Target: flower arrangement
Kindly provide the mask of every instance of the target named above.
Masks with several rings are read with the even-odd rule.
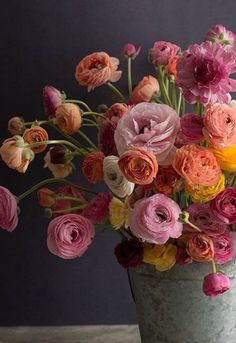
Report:
[[[120,61],[104,52],[95,52],[82,59],[76,67],[75,77],[80,85],[88,87],[89,92],[98,87],[107,86],[117,98],[110,106],[102,105],[95,112],[83,100],[69,100],[64,93],[51,86],[44,86],[43,97],[46,119],[26,122],[20,116],[9,119],[8,129],[12,136],[3,142],[0,151],[3,161],[11,168],[21,173],[25,173],[37,154],[44,154],[45,167],[51,171],[53,177],[40,182],[20,195],[14,195],[6,188],[0,186],[0,227],[12,233],[18,222],[18,206],[26,196],[37,190],[38,203],[44,208],[45,215],[51,218],[48,228],[47,246],[51,253],[65,259],[72,259],[83,255],[94,238],[96,229],[107,225],[113,228],[123,239],[115,248],[115,254],[119,263],[125,268],[136,267],[143,263],[152,264],[160,273],[170,269],[177,263],[184,267],[191,263],[208,263],[212,270],[203,281],[203,292],[208,296],[216,296],[231,289],[231,282],[222,270],[224,264],[236,258],[236,240],[234,236],[236,229],[236,104],[229,94],[236,91],[236,81],[229,76],[236,71],[236,35],[221,25],[217,25],[210,29],[202,43],[190,45],[186,51],[181,51],[180,46],[160,40],[149,50],[148,61],[154,65],[155,74],[146,76],[134,87],[132,76],[132,63],[139,54],[142,47],[137,48],[132,44],[126,44],[123,49],[123,56],[127,60],[128,86],[125,95],[113,84],[121,78],[122,72],[118,69]],[[93,189],[87,189],[66,179],[74,171],[78,156],[82,159],[81,170],[87,181],[93,185],[103,181],[107,188],[106,192],[97,192]],[[62,136],[61,140],[50,139],[46,130],[47,126],[54,127]],[[82,130],[87,127],[97,131],[97,143],[91,140]],[[51,183],[62,184],[55,189],[45,187]]]

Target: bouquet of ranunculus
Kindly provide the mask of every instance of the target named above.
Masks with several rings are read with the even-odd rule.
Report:
[[[24,174],[37,154],[45,153],[44,166],[52,172],[53,177],[42,181],[17,197],[4,187],[0,187],[0,227],[10,232],[16,228],[18,221],[18,206],[26,196],[37,190],[39,205],[45,208],[45,213],[51,220],[48,227],[47,245],[51,253],[65,259],[72,259],[82,255],[87,249],[95,235],[96,227],[110,225],[123,239],[115,248],[115,256],[124,268],[135,267],[143,263],[152,264],[160,273],[169,270],[177,263],[184,267],[191,263],[208,263],[212,271],[203,280],[203,291],[208,296],[215,296],[229,290],[231,286],[230,280],[222,271],[222,265],[236,258],[234,231],[236,230],[236,102],[231,101],[230,93],[236,90],[236,81],[229,77],[236,69],[236,35],[221,25],[215,25],[207,34],[202,44],[191,44],[185,52],[178,45],[158,40],[149,51],[148,60],[154,67],[155,74],[146,76],[133,87],[131,65],[140,52],[133,44],[126,44],[123,49],[123,55],[127,62],[128,80],[127,94],[123,94],[114,84],[120,79],[122,72],[118,70],[119,60],[103,52],[92,53],[81,60],[75,69],[75,77],[80,85],[87,86],[89,91],[103,85],[108,87],[117,98],[109,107],[103,104],[95,111],[86,103],[81,100],[71,100],[62,92],[51,86],[44,86],[43,99],[47,119],[26,122],[20,117],[14,117],[9,120],[8,128],[12,136],[3,142],[0,151],[3,161],[11,168]],[[85,178],[93,185],[103,181],[108,189],[103,193],[82,187],[82,181],[75,184],[67,179],[77,164],[77,157],[82,157],[83,161],[80,167]],[[61,134],[62,140],[48,138],[47,126],[54,128]],[[83,129],[90,127],[96,134],[96,141],[87,136]],[[45,187],[51,183],[62,184],[57,188]],[[185,102],[192,105],[186,111]]]

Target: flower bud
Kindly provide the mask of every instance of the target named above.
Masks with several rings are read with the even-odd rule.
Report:
[[[24,119],[16,116],[14,117],[12,117],[8,122],[8,131],[13,135],[20,135],[24,126]]]
[[[124,45],[123,50],[124,57],[129,58],[135,59],[138,55],[140,53],[141,47],[141,46],[137,48],[131,43],[128,43]]]

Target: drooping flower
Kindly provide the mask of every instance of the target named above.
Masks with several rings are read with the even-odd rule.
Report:
[[[159,169],[153,184],[155,192],[162,193],[165,195],[169,197],[172,195],[173,191],[177,192],[178,191],[182,188],[182,182],[178,179],[180,179],[180,177],[173,168],[172,166],[164,167],[163,166],[159,168]],[[179,180],[180,182],[177,181]]]
[[[214,259],[217,264],[223,264],[228,262],[232,260],[234,256],[235,241],[234,241],[232,236],[230,232],[228,231],[227,231],[222,234],[217,236],[212,237],[213,242],[214,246],[215,256],[214,254]]]
[[[64,164],[68,162],[68,158],[71,154],[71,151],[64,146],[62,145],[56,145],[51,148],[50,149],[50,159],[51,163],[56,164]]]
[[[149,51],[149,61],[155,65],[168,65],[169,61],[174,57],[178,54],[177,53],[180,49],[180,47],[172,43],[164,41],[158,41],[156,42],[155,42],[153,47]]]
[[[135,239],[130,239],[132,240],[125,240],[118,244],[115,248],[114,252],[117,258],[118,263],[122,265],[124,268],[135,267],[136,267],[142,263],[143,257],[143,244],[139,241]]]
[[[110,222],[116,231],[117,230],[123,227],[128,228],[128,223],[129,209],[127,205],[119,199],[115,197],[113,197],[109,204],[109,218]]]
[[[16,198],[15,197],[9,190],[2,186],[0,186],[0,227],[5,230],[9,232],[12,232],[16,227],[18,223],[17,204]]]
[[[224,170],[232,173],[236,172],[236,144],[234,144],[226,148],[216,148],[210,147],[209,149],[211,150],[215,157],[220,167]]]
[[[176,261],[176,257],[177,247],[174,245],[170,243],[165,245],[154,245],[145,243],[144,248],[143,261],[146,263],[154,265],[158,271],[162,272],[170,269],[175,265]]]
[[[192,263],[193,259],[192,258],[187,252],[186,248],[184,247],[178,247],[177,250],[176,257],[175,255],[176,261],[176,262],[182,266],[189,265],[187,264]]]
[[[8,131],[13,135],[19,135],[21,134],[24,127],[24,119],[20,117],[16,116],[11,118],[10,119],[8,122]]]
[[[235,51],[236,49],[236,34],[231,31],[228,30],[222,25],[217,24],[210,28],[210,29],[207,33],[205,39],[205,41],[209,40],[210,41],[213,43],[219,43],[221,44],[227,49]]]
[[[189,237],[187,242],[186,249],[188,253],[193,259],[195,261],[200,262],[209,261],[213,259],[214,257],[214,247],[212,239],[210,237],[203,233],[192,233]]]
[[[159,83],[157,79],[150,75],[144,77],[133,90],[131,98],[131,101],[135,104],[143,102],[147,102],[151,101],[152,97],[159,92],[160,88]]]
[[[197,143],[201,141],[204,137],[202,132],[203,126],[203,118],[193,113],[187,113],[182,116],[180,120],[181,130],[184,137],[187,141],[193,143]]]
[[[214,297],[224,293],[229,290],[232,286],[231,282],[227,275],[224,274],[220,272],[216,272],[218,273],[212,273],[208,275],[204,278],[203,287],[203,291],[206,296]]]
[[[55,178],[64,178],[68,176],[68,175],[72,173],[73,167],[71,163],[57,164],[52,163],[51,160],[50,149],[52,149],[51,147],[44,157],[45,165],[44,163],[44,168],[48,168],[52,173]]]
[[[94,184],[98,182],[103,180],[103,162],[105,157],[102,151],[96,151],[90,153],[85,156],[82,166],[82,171],[84,175],[90,183]]]
[[[112,119],[112,117],[116,117],[120,118],[129,110],[127,105],[124,103],[115,103],[109,107],[106,111],[105,115],[108,119]]]
[[[105,156],[114,155],[118,155],[116,145],[114,139],[115,130],[116,130],[119,119],[119,118],[114,116],[110,119],[107,119],[103,120],[102,124],[99,130],[98,141],[98,145],[100,150],[103,152]]]
[[[236,223],[236,187],[227,187],[227,188],[216,196],[211,202],[210,206],[213,213],[220,221],[227,224],[231,224]]]
[[[104,180],[106,184],[115,195],[121,198],[123,198],[132,193],[134,189],[135,184],[127,180],[122,173],[119,167],[118,162],[119,158],[115,156],[106,156],[103,162],[103,166]]]
[[[66,99],[65,98],[65,95],[60,92],[59,90],[52,86],[46,85],[43,89],[43,101],[45,114],[50,118],[53,118],[55,115],[56,109],[62,104],[62,100]]]
[[[72,135],[78,131],[80,129],[82,121],[80,108],[76,105],[72,103],[63,103],[57,107],[55,114],[56,120],[56,122],[60,129],[67,134]]]
[[[117,128],[115,132],[115,142],[119,155],[121,155],[132,147],[139,147],[151,152],[157,157],[158,164],[163,165],[169,165],[173,157],[173,148],[176,136],[179,129],[179,118],[177,114],[173,109],[166,105],[151,103],[141,103],[136,105],[119,120]]]
[[[131,210],[129,218],[129,225],[132,232],[136,237],[140,238],[145,241],[152,243],[158,244],[162,244],[166,243],[169,238],[177,238],[181,235],[183,226],[178,220],[181,210],[178,204],[168,197],[162,194],[156,194],[150,197],[141,199],[134,204],[134,208]]]
[[[182,88],[185,99],[191,104],[198,102],[202,104],[217,103],[228,103],[231,97],[229,93],[236,90],[236,83],[230,78],[230,74],[235,71],[235,57],[233,53],[227,50],[220,43],[213,43],[209,41],[206,41],[199,45],[197,44],[190,45],[188,49],[181,55],[177,64],[177,85]]]
[[[45,207],[50,207],[54,204],[56,200],[55,199],[55,192],[51,190],[48,188],[42,187],[44,188],[40,188],[37,192],[37,196],[38,200],[40,206]]]
[[[135,59],[138,55],[140,53],[141,47],[140,45],[137,49],[132,43],[128,43],[124,45],[123,50],[123,54],[126,58],[130,58]]]
[[[90,219],[93,224],[97,224],[100,223],[107,217],[109,209],[109,204],[112,198],[111,194],[107,193],[99,193],[93,197],[87,205],[82,211],[81,214],[85,217],[89,219]]]
[[[79,84],[83,86],[87,86],[89,91],[93,90],[93,89],[102,85],[109,81],[114,82],[118,81],[120,79],[122,72],[117,70],[118,69],[119,61],[117,58],[111,57],[105,52],[95,52],[83,58],[79,63],[76,68],[75,77]]]
[[[94,228],[90,220],[78,214],[64,214],[66,215],[59,216],[53,219],[50,223],[48,227],[48,231],[47,244],[48,248],[52,254],[56,255],[64,259],[73,259],[82,255],[87,249],[93,238],[95,234]]]
[[[216,185],[219,181],[221,176],[221,170],[219,166],[213,153],[206,148],[193,144],[189,144],[191,145],[186,145],[181,148],[177,150],[172,165],[178,174],[182,176],[189,185],[192,186],[199,184],[203,186],[212,186]]]
[[[156,176],[158,170],[158,166],[155,155],[152,154],[152,153],[140,148],[132,148],[121,155],[119,159],[118,164],[122,172],[127,180],[136,184],[143,185],[149,184],[153,182],[153,181]]]
[[[46,130],[40,126],[35,125],[25,130],[23,136],[24,141],[29,144],[32,144],[40,142],[47,141],[48,139],[48,134]],[[43,145],[36,146],[31,148],[32,151],[37,154],[42,152],[47,148],[47,144],[43,144]]]

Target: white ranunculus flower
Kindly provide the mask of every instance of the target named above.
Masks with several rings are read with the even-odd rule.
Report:
[[[107,185],[113,193],[117,196],[121,198],[123,198],[132,193],[134,189],[135,184],[127,180],[122,173],[118,165],[118,160],[120,159],[116,156],[106,156],[103,163],[104,180]]]

